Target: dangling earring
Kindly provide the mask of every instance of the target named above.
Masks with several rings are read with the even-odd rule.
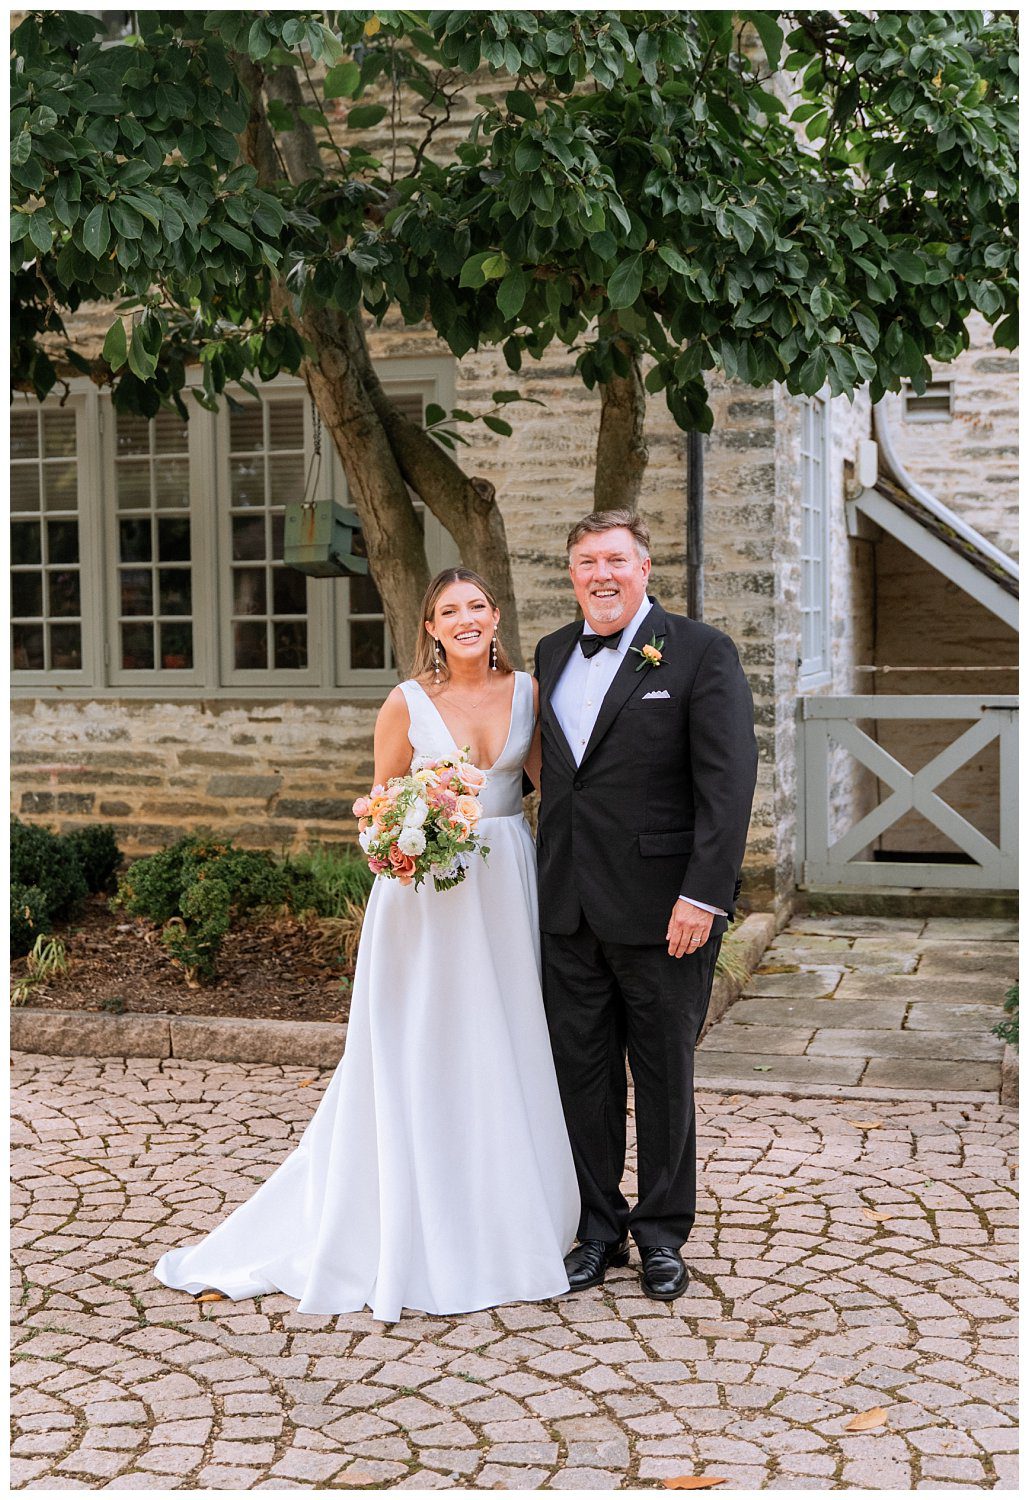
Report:
[[[490,658],[490,667],[492,671],[497,671],[497,636],[495,631],[491,641]]]
[[[438,640],[433,636],[432,658],[434,673],[434,681],[437,686],[440,682],[440,669],[441,661]]]

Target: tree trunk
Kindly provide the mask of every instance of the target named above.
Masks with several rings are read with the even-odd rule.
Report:
[[[355,347],[355,359],[363,359],[362,378],[367,392],[389,438],[394,456],[404,478],[456,541],[463,564],[484,576],[493,589],[501,615],[500,633],[511,660],[519,667],[523,664],[516,599],[505,527],[492,483],[484,478],[467,476],[454,459],[417,424],[412,422],[389,400],[373,368],[362,329],[355,323],[352,328],[361,353]]]
[[[372,575],[382,599],[387,626],[398,665],[406,673],[421,629],[419,606],[429,578],[423,535],[386,432],[362,384],[360,362],[355,359],[352,325],[345,316],[331,309],[310,309],[302,314],[281,278],[272,281],[272,304],[277,319],[291,318],[314,352],[301,366],[303,377],[342,462],[350,500],[360,519]],[[280,175],[274,142],[260,96],[265,79],[248,59],[236,58],[237,69],[250,95],[250,118],[240,141],[243,154],[267,183]],[[290,169],[307,175],[312,161],[303,123],[297,118],[297,130],[288,133]],[[295,108],[300,92],[282,76],[292,70],[278,69],[271,91]]]
[[[601,387],[601,418],[597,445],[594,490],[594,505],[597,510],[620,509],[637,509],[649,455],[645,437],[645,412],[646,398],[639,357],[629,345],[620,345],[630,364],[628,376],[615,376]]]

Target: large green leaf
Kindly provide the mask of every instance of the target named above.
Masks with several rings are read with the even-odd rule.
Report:
[[[83,244],[88,253],[97,259],[105,252],[110,241],[110,229],[107,205],[97,204],[87,216],[82,226]]]
[[[124,365],[127,359],[128,349],[125,325],[119,317],[110,327],[106,336],[103,347],[103,356],[113,370],[118,370]]]
[[[609,305],[614,309],[629,307],[639,297],[642,287],[644,270],[642,254],[639,253],[621,262],[609,279],[607,289]]]

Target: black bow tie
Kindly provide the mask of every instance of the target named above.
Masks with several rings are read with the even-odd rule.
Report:
[[[588,634],[581,634],[578,643],[583,655],[588,659],[593,657],[603,648],[617,649],[624,631],[620,630],[610,635]]]

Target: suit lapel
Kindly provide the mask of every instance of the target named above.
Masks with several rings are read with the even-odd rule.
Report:
[[[572,769],[576,769],[576,762],[563,730],[552,707],[551,700],[552,691],[558,682],[572,652],[576,647],[582,628],[581,622],[575,622],[568,629],[568,637],[556,644],[552,666],[543,672],[541,684],[541,715],[553,733],[556,743]]]
[[[649,642],[652,636],[660,636],[664,628],[665,617],[660,605],[655,600],[652,607],[637,631],[605,696],[592,732],[579,765],[583,765],[611,727],[624,704],[641,680],[637,673],[641,661],[630,648]]]

